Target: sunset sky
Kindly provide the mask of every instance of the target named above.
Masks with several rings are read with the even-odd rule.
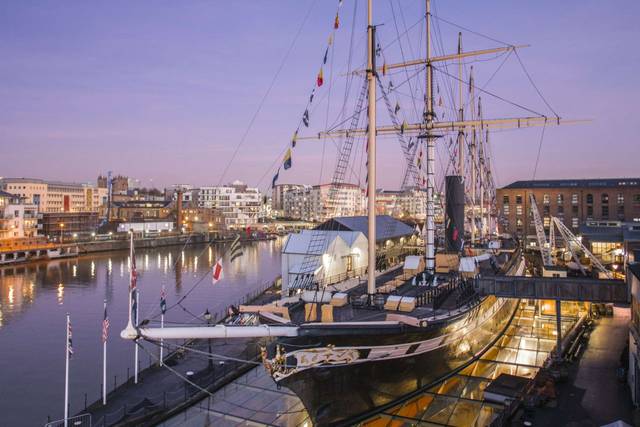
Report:
[[[163,187],[175,183],[213,185],[238,179],[267,189],[280,155],[297,126],[316,78],[336,10],[337,0],[237,1],[233,2],[212,1],[4,2],[0,5],[0,139],[2,150],[0,176],[23,176],[74,181],[91,181],[108,170],[141,180],[139,185]],[[632,0],[584,0],[513,2],[480,2],[468,0],[435,1],[435,15],[506,43],[532,45],[520,51],[520,58],[554,110],[562,117],[593,119],[590,124],[545,129],[537,178],[566,178],[639,176],[640,145],[637,140],[640,54],[636,41],[640,40],[640,3]],[[318,90],[318,109],[311,117],[313,133],[336,121],[343,100],[345,71],[355,0],[344,0],[332,58],[333,67],[324,68],[326,84]],[[532,179],[541,128],[497,133],[491,137],[498,186],[517,179]],[[292,169],[280,173],[280,182],[316,183],[330,179],[337,151],[331,142],[324,143],[301,141],[295,150]],[[529,83],[515,57],[510,57],[486,90],[546,114],[551,114]],[[423,1],[373,1],[383,47],[396,36],[395,22],[409,27],[419,21],[424,8]],[[401,156],[393,140],[380,140],[379,187],[398,188]],[[352,68],[364,60],[366,2],[358,0]],[[222,175],[294,38],[295,43],[261,111],[226,174]],[[515,116],[526,112],[486,99],[485,117]],[[500,64],[501,59],[477,63],[476,85],[482,86]],[[419,56],[420,24],[408,32],[413,44],[402,42],[406,59]],[[454,52],[458,28],[440,22],[445,50]],[[495,42],[464,32],[464,49],[495,47]],[[391,58],[399,59],[397,43],[384,51]],[[331,103],[322,92],[332,88]],[[308,13],[299,38],[294,37]],[[408,100],[402,111],[410,111]]]

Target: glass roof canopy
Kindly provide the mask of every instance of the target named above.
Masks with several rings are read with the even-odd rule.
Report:
[[[556,345],[556,324],[555,313],[551,316],[544,313],[549,311],[549,306],[542,302],[538,305],[542,315],[536,314],[535,306],[528,306],[523,303],[504,335],[479,359],[456,374],[414,398],[383,412],[360,424],[361,427],[440,426],[487,426],[504,410],[502,405],[483,401],[484,389],[502,373],[533,378]],[[562,303],[562,332],[563,336],[574,324],[584,309],[581,305],[574,303]]]
[[[504,410],[502,405],[483,401],[484,391],[491,381],[503,373],[533,378],[554,348],[556,341],[555,305],[541,301],[538,306],[522,304],[507,331],[482,357],[458,373],[411,399],[360,423],[360,427],[441,426],[487,426]],[[165,427],[176,426],[292,426],[311,427],[311,421],[301,402],[292,392],[285,388],[279,389],[261,366],[247,373],[215,393],[213,397],[205,400],[160,425]],[[562,326],[563,337],[587,307],[582,304],[562,302],[563,317]]]

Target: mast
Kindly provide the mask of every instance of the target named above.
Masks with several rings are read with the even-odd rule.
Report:
[[[434,180],[435,164],[435,137],[432,130],[433,120],[433,72],[432,65],[430,61],[431,55],[431,7],[430,0],[426,0],[426,86],[425,113],[426,135],[427,152],[426,156],[427,194],[426,225],[426,246],[425,250],[426,270],[430,273],[435,273],[435,235],[434,212],[434,192],[435,184]]]
[[[471,159],[470,163],[471,175],[471,210],[470,214],[471,220],[471,244],[473,245],[475,242],[476,229],[475,216],[476,192],[477,171],[476,168],[476,137],[477,133],[474,127],[472,135],[472,140],[470,149]],[[476,120],[475,101],[474,97],[475,93],[474,89],[473,70],[473,64],[470,69],[470,75],[469,80],[471,103],[471,118]]]
[[[463,66],[462,57],[458,56],[458,74],[459,100],[458,119],[461,123],[464,121],[463,90]],[[458,134],[458,174],[464,179],[465,172],[464,151],[464,128],[461,127]],[[458,38],[458,55],[462,55],[462,33],[459,31]]]
[[[368,120],[369,126],[367,148],[368,146],[368,193],[367,197],[368,207],[368,267],[367,290],[368,294],[372,295],[376,292],[375,279],[376,253],[376,218],[375,211],[376,189],[376,78],[375,55],[375,28],[373,25],[373,19],[372,0],[368,0],[368,65],[367,70],[368,92]]]

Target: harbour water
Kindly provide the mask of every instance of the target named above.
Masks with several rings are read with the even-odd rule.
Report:
[[[106,298],[111,327],[109,332],[107,384],[110,392],[115,382],[121,385],[134,370],[134,345],[118,337],[126,322],[129,278],[129,252],[123,251],[90,255],[74,259],[0,268],[0,417],[0,425],[23,426],[45,425],[48,415],[53,419],[62,418],[64,389],[65,316],[68,311],[71,315],[74,354],[70,364],[70,414],[78,412],[101,396],[102,372],[102,330],[103,302]],[[203,322],[193,316],[199,316],[207,309],[213,313],[221,313],[230,303],[235,303],[251,292],[274,280],[280,273],[280,240],[246,244],[243,255],[231,265],[224,263],[224,279],[213,286],[209,272],[223,248],[202,244],[184,247],[176,246],[136,251],[136,261],[140,294],[139,319],[155,318],[160,314],[159,301],[162,286],[166,287],[168,309],[165,322]],[[197,285],[181,306],[171,307],[195,285]],[[142,369],[150,364],[149,356],[141,352],[140,360]]]

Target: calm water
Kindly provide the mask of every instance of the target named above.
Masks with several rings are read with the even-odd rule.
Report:
[[[74,414],[84,408],[85,392],[90,403],[100,397],[102,377],[102,351],[101,330],[103,302],[106,298],[111,325],[108,347],[108,391],[112,388],[115,374],[118,384],[125,380],[128,367],[133,374],[134,357],[133,344],[119,338],[119,332],[125,326],[128,301],[129,258],[127,250],[83,257],[73,260],[48,262],[29,266],[0,268],[0,426],[40,426],[46,423],[48,414],[53,419],[63,418],[64,392],[65,314],[70,312],[73,331],[74,355],[70,363],[70,413]],[[162,284],[166,286],[168,307],[173,304],[210,270],[221,248],[199,245],[187,247],[183,252],[181,246],[136,251],[136,259],[139,275],[138,284],[140,291],[140,320],[159,314],[159,297]],[[224,279],[213,286],[209,274],[182,304],[192,313],[200,315],[207,308],[212,312],[219,312],[248,293],[277,277],[280,272],[280,240],[250,244],[244,247],[244,256],[234,261],[233,265],[224,264]],[[191,314],[177,307],[167,311],[165,322],[186,322],[195,321]],[[148,356],[141,351],[140,357],[144,367],[149,364]]]

